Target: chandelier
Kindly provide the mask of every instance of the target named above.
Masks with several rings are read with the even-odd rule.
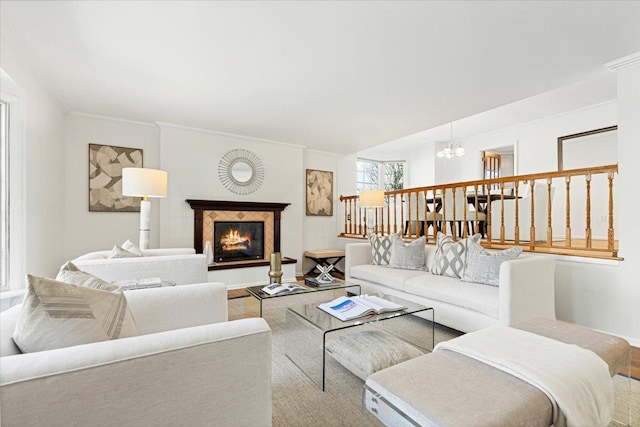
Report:
[[[453,124],[451,121],[450,128],[450,141],[448,145],[443,149],[437,152],[436,156],[439,158],[444,158],[449,159],[451,158],[464,156],[466,153],[465,149],[460,145],[453,143]]]

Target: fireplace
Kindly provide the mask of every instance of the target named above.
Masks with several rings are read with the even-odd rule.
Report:
[[[214,239],[213,243],[214,261],[219,262],[257,260],[264,258],[264,222],[258,221],[216,221],[214,224]]]
[[[264,267],[270,265],[270,253],[281,251],[280,235],[281,231],[281,212],[290,204],[284,203],[203,200],[190,199],[186,200],[194,211],[194,248],[197,253],[203,253],[206,244],[210,244],[214,253],[214,258],[208,267],[208,271],[253,267]],[[232,235],[231,239],[237,247],[226,253],[219,254],[222,250],[222,243],[230,243],[226,240],[221,243],[222,235],[226,233],[229,225],[238,232]],[[297,260],[282,256],[282,264],[295,264]],[[259,231],[249,229],[257,223],[261,224]],[[251,248],[244,237],[247,233],[251,239]],[[216,245],[220,245],[220,249],[216,250]],[[256,241],[261,241],[258,247]]]

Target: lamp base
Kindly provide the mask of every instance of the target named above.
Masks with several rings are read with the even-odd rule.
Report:
[[[150,225],[150,213],[151,205],[150,201],[146,200],[142,200],[140,207],[140,214],[139,237],[139,245],[140,249],[149,249]]]

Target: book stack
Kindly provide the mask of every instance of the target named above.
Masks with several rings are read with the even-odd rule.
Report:
[[[309,286],[315,287],[328,286],[334,285],[342,283],[341,281],[336,279],[332,279],[330,282],[320,281],[316,278],[305,278],[305,284]]]

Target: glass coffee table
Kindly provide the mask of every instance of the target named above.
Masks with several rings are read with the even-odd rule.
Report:
[[[333,298],[348,293],[355,295],[360,295],[361,291],[361,286],[356,284],[349,284],[342,281],[334,284],[313,287],[300,283],[296,284],[306,289],[292,292],[287,292],[271,295],[261,291],[266,285],[247,287],[246,290],[251,297],[245,299],[245,317],[263,317],[263,302],[271,299],[297,295],[317,292],[332,291]]]
[[[318,308],[316,303],[287,308],[286,315],[286,332],[285,355],[313,381],[320,385],[324,392],[326,381],[326,347],[328,335],[352,328],[377,328],[396,337],[412,345],[425,353],[433,350],[434,342],[434,309],[390,295],[377,295],[408,308],[403,310],[362,317],[347,321],[342,321]],[[421,313],[420,319],[412,315]],[[430,317],[430,326],[428,321],[422,317]]]

